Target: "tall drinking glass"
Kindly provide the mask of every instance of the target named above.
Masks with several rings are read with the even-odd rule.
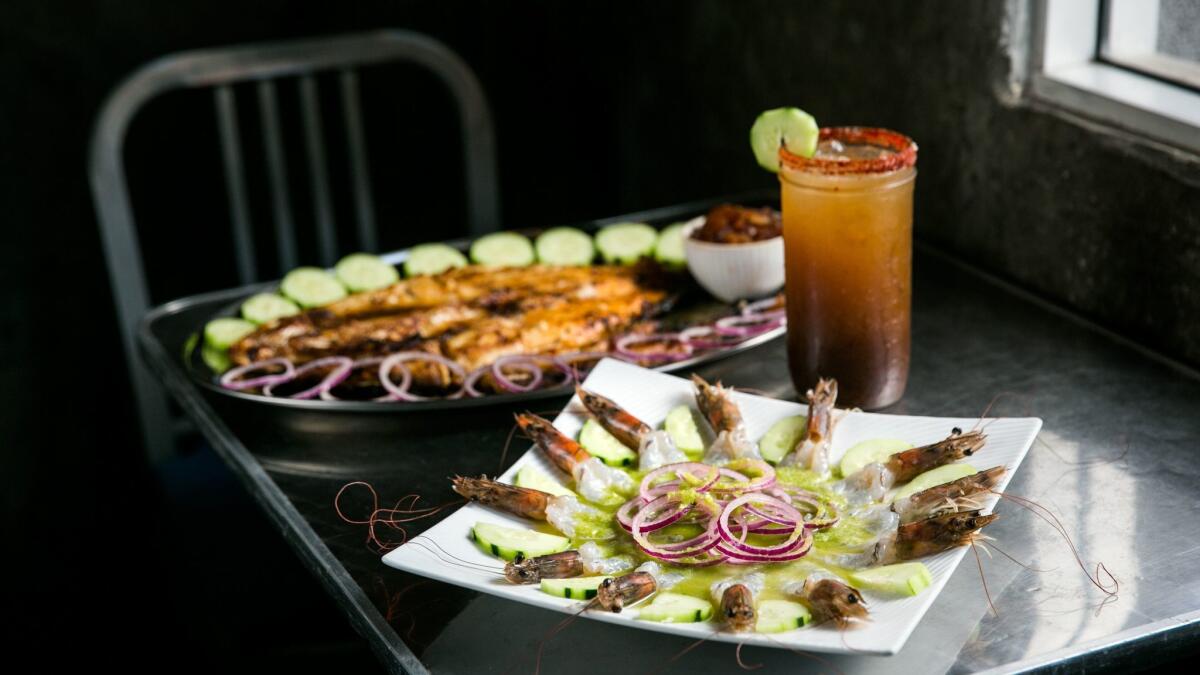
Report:
[[[845,127],[821,129],[817,152],[807,159],[780,149],[780,175],[786,277],[788,367],[796,389],[803,392],[823,376],[838,379],[839,403],[871,409],[889,406],[903,395],[909,371],[910,349],[912,217],[917,145],[906,136],[882,129]]]

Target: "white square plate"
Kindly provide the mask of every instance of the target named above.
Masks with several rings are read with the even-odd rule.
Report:
[[[915,597],[897,598],[864,592],[873,620],[855,628],[852,651],[833,626],[815,626],[771,635],[718,633],[714,636],[712,623],[674,624],[636,620],[636,606],[618,614],[589,610],[584,617],[652,631],[731,642],[814,651],[890,655],[898,652],[966,553],[965,546],[922,559],[933,575],[933,584]],[[986,423],[987,444],[968,461],[979,470],[1003,464],[1009,469],[996,489],[1003,490],[1030,447],[1043,422],[1037,418],[1007,418],[989,419],[918,417],[854,412],[846,414],[836,426],[830,458],[837,463],[846,449],[863,440],[878,438],[900,438],[918,446],[944,439],[953,427],[977,428]],[[585,388],[610,398],[652,426],[660,426],[670,408],[683,404],[694,405],[693,386],[687,379],[659,373],[607,358],[597,365],[586,380]],[[388,553],[382,561],[404,571],[559,612],[576,612],[582,603],[541,593],[537,585],[512,585],[494,575],[447,564],[420,545],[407,544]],[[461,560],[496,566],[496,559],[483,553],[468,536],[477,520],[527,528],[528,522],[471,502],[421,535]],[[734,396],[747,424],[750,439],[759,439],[776,419],[807,412],[805,405],[735,392]],[[573,399],[554,422],[557,428],[575,439],[585,419],[579,400]],[[523,466],[533,463],[545,473],[567,479],[532,447],[499,480],[509,483]],[[989,494],[985,508],[991,509],[999,497]]]

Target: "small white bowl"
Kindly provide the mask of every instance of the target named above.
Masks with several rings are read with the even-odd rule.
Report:
[[[723,302],[759,298],[775,292],[783,286],[785,277],[783,237],[779,236],[764,240],[746,243],[724,244],[697,240],[690,237],[693,232],[704,224],[706,217],[700,216],[686,223],[683,230],[685,254],[688,269],[703,288]]]

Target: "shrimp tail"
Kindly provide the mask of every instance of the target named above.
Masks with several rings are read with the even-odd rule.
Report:
[[[483,475],[478,478],[455,476],[452,480],[452,487],[455,492],[469,500],[519,516],[536,520],[543,521],[547,520],[546,510],[554,496],[537,490],[509,485],[492,480]]]

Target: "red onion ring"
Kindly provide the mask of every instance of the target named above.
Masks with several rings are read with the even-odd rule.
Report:
[[[312,387],[288,396],[288,398],[302,400],[312,398],[342,382],[349,376],[353,362],[348,357],[340,356],[332,356],[315,360],[307,363],[295,370],[294,376],[289,381],[298,379],[309,371],[328,366],[335,366],[322,380]],[[263,388],[263,394],[267,396],[273,396],[273,388],[283,383],[274,383]]]
[[[522,393],[534,390],[541,384],[543,377],[542,369],[531,357],[520,355],[511,355],[498,358],[489,366],[492,378],[499,388],[511,393]],[[522,370],[529,374],[531,380],[526,384],[519,384],[508,377],[503,371],[506,366]]]
[[[630,359],[649,362],[662,363],[676,361],[690,357],[693,352],[691,345],[680,337],[679,333],[659,333],[655,334],[628,334],[618,338],[614,346],[616,352]],[[631,347],[642,343],[663,342],[677,342],[682,349],[682,353],[671,352],[667,351],[647,352],[634,351]]]
[[[296,370],[294,365],[290,360],[283,358],[273,358],[248,364],[231,370],[222,375],[219,382],[225,388],[237,391],[279,384],[290,380],[295,376]],[[283,366],[285,370],[281,373],[269,374],[242,380],[237,379],[242,375],[259,369],[263,369],[278,365]]]
[[[702,325],[688,328],[679,333],[681,339],[687,342],[695,349],[705,350],[726,348],[740,344],[744,339],[740,336],[733,336],[720,333],[714,326]]]
[[[590,361],[597,362],[604,358],[621,358],[617,355],[609,352],[574,352],[558,356],[557,359],[569,369],[570,369],[572,378],[577,381],[581,381],[588,372],[594,367],[595,363],[588,367],[583,369],[577,368],[574,364],[581,361]]]
[[[737,552],[737,557],[742,558],[749,556],[769,557],[788,554],[798,547],[803,545],[808,529],[802,526],[803,518],[801,513],[783,501],[762,493],[749,493],[732,500],[726,505],[717,519],[718,530],[725,545],[724,553],[729,554],[731,550]],[[732,513],[740,507],[752,503],[768,504],[776,510],[792,518],[794,525],[790,534],[782,543],[771,546],[756,546],[744,543],[734,536],[729,527],[729,520]]]
[[[346,379],[348,379],[355,371],[375,366],[382,362],[383,357],[369,357],[354,361],[351,365],[351,367]],[[320,392],[319,399],[327,401],[341,401],[348,400],[339,397],[332,393],[333,389],[338,385],[334,385],[327,389]],[[388,393],[382,396],[376,397],[370,400],[376,402],[383,402],[396,400],[392,394]]]
[[[416,401],[429,400],[440,397],[428,397],[410,393],[412,381],[411,373],[408,368],[404,369],[406,376],[399,385],[391,381],[390,372],[398,365],[402,365],[409,361],[421,361],[430,362],[445,366],[454,375],[465,382],[466,378],[465,370],[455,362],[445,357],[427,352],[415,351],[407,351],[393,354],[382,361],[379,368],[379,378],[381,383],[395,398],[406,401]],[[457,398],[462,396],[465,388],[460,385],[459,389],[441,398]]]
[[[756,315],[736,315],[724,317],[715,322],[714,327],[718,333],[742,337],[751,337],[774,329],[782,324],[782,320],[778,317],[754,314]]]
[[[718,480],[720,473],[718,467],[697,462],[681,462],[661,466],[651,471],[644,476],[639,487],[639,495],[643,502],[648,503],[660,497],[661,493],[656,494],[652,491],[662,485],[655,484],[655,480],[667,474],[673,473],[678,479],[680,473],[685,473],[694,480],[691,472],[706,471],[709,475],[700,480],[701,485],[694,488],[699,492],[705,492]],[[680,486],[683,482],[679,480],[675,483]]]

